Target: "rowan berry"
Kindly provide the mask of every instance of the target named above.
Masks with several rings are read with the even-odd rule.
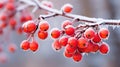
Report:
[[[106,39],[109,35],[109,30],[106,28],[102,28],[101,30],[100,28],[99,35],[100,37],[104,39]]]
[[[70,37],[68,40],[68,44],[72,47],[77,47],[78,43],[77,39],[74,37]]]
[[[15,52],[17,48],[15,44],[12,44],[8,45],[8,48],[9,52],[14,53]]]
[[[15,10],[15,7],[14,3],[7,3],[6,5],[6,9],[11,11]]]
[[[67,45],[68,41],[68,37],[67,36],[63,36],[59,39],[60,45],[65,46]]]
[[[73,60],[76,62],[78,62],[82,60],[82,54],[78,52],[75,52],[75,54],[73,54]]]
[[[62,11],[66,13],[70,13],[72,11],[73,7],[71,4],[66,4],[62,7]]]
[[[67,25],[72,25],[72,22],[68,20],[65,20],[64,22],[63,20],[62,27],[64,30]]]
[[[24,39],[20,45],[20,47],[24,50],[28,50],[30,48],[30,44],[29,41],[25,40]]]
[[[13,18],[11,18],[9,22],[9,23],[11,27],[11,28],[15,28],[15,27],[17,23],[17,21]]]
[[[93,38],[95,35],[95,31],[91,28],[90,28],[86,30],[84,34],[85,37],[89,39]]]
[[[66,25],[65,32],[67,35],[73,35],[75,31],[75,29],[72,25],[68,25],[67,27]]]
[[[109,50],[109,45],[106,43],[102,43],[100,46],[99,51],[103,54],[107,54],[108,53],[110,49]]]
[[[81,48],[85,48],[87,45],[87,39],[86,39],[82,37],[78,39],[78,47]]]
[[[0,16],[0,20],[2,21],[6,21],[7,19],[7,15],[3,14]]]
[[[36,41],[32,41],[30,44],[30,50],[34,52],[37,50],[39,45],[38,44]]]
[[[68,58],[70,58],[74,55],[73,54],[68,52],[69,51],[64,51],[64,56]]]
[[[24,23],[22,27],[23,27],[23,31],[27,33],[31,33],[36,30],[37,27],[35,23],[33,22],[35,21],[28,21]]]
[[[3,2],[0,2],[0,8],[3,8],[4,4]]]
[[[55,28],[51,30],[51,34],[52,38],[56,38],[55,39],[60,37],[61,32],[60,31],[58,28]]]
[[[45,31],[47,31],[49,28],[49,23],[47,21],[43,21],[41,22],[40,22],[39,26],[40,30]]]
[[[65,51],[69,52],[67,53],[72,53],[72,54],[76,51],[76,47],[72,47],[69,45],[67,45],[65,49]]]
[[[93,44],[93,47],[92,52],[97,52],[99,49],[99,45],[97,44]]]
[[[99,43],[101,40],[100,35],[99,37],[98,33],[96,33],[92,40],[94,43]]]
[[[43,40],[47,38],[48,36],[48,32],[44,31],[39,31],[38,33],[38,37]]]
[[[60,50],[62,47],[60,44],[58,39],[56,40],[52,43],[52,48],[55,50]]]

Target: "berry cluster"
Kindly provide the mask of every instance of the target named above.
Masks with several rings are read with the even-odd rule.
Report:
[[[105,28],[100,28],[99,30],[97,29],[98,27],[97,28],[84,26],[75,27],[73,26],[71,21],[67,20],[63,22],[62,26],[62,30],[60,30],[57,28],[52,29],[51,33],[51,37],[54,39],[55,39],[52,45],[53,47],[53,49],[58,50],[59,50],[63,47],[65,47],[64,53],[65,57],[70,58],[72,57],[74,61],[78,62],[81,61],[83,55],[86,53],[88,54],[89,53],[94,53],[98,51],[99,50],[101,54],[107,54],[109,50],[109,47],[107,43],[103,42],[102,43],[102,38],[103,40],[108,38],[109,34],[109,30]]]

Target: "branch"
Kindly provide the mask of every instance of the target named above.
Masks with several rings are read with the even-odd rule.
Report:
[[[63,12],[52,8],[47,7],[41,4],[38,0],[34,0],[37,6],[42,9],[53,13],[54,14],[46,15],[48,16],[43,16],[44,18],[48,18],[58,16],[62,16],[73,19],[76,19],[81,22],[88,23],[98,23],[98,24],[103,25],[120,25],[120,20],[111,20],[99,18],[91,18],[79,15],[72,14],[68,14],[68,13],[63,14]],[[100,23],[97,22],[101,21],[101,23]]]

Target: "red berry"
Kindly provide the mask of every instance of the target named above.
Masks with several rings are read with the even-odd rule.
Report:
[[[68,41],[68,37],[66,36],[62,36],[59,41],[60,43],[60,45],[65,46],[67,45]]]
[[[14,53],[15,52],[17,47],[16,46],[15,44],[10,44],[8,47],[9,52]]]
[[[78,47],[81,48],[85,48],[87,45],[87,39],[86,39],[82,37],[78,39]]]
[[[6,9],[10,10],[11,11],[15,10],[15,6],[14,3],[7,3],[6,5]]]
[[[74,37],[70,37],[68,40],[68,44],[72,47],[77,47],[78,43],[77,39]]]
[[[93,49],[92,50],[93,52],[97,52],[99,49],[99,45],[97,44],[93,44]]]
[[[48,37],[48,32],[44,31],[40,31],[39,30],[38,35],[39,38],[44,40],[45,39]]]
[[[67,25],[72,25],[72,22],[68,20],[66,20],[62,23],[62,27],[64,30]]]
[[[5,28],[8,24],[7,23],[3,21],[0,26],[1,28]]]
[[[66,25],[65,32],[67,35],[73,35],[75,31],[75,28],[73,26],[69,25],[67,27]]]
[[[65,4],[62,8],[63,12],[68,13],[70,13],[72,11],[73,7],[71,4]]]
[[[52,44],[53,49],[56,50],[60,50],[62,47],[59,42],[59,40],[55,40]]]
[[[23,27],[23,31],[27,33],[31,33],[36,30],[36,23],[35,25],[34,21],[28,21],[24,23],[22,27]]]
[[[74,47],[69,46],[71,45],[67,45],[65,49],[65,51],[69,52],[67,53],[72,53],[73,54],[75,52],[76,48]]]
[[[0,2],[0,8],[3,8],[4,4],[3,2]]]
[[[22,32],[22,27],[18,27],[17,30],[18,34],[22,34],[23,30]]]
[[[23,43],[20,44],[20,47],[24,50],[28,50],[30,46],[30,45],[29,41],[25,40],[21,42]]]
[[[34,52],[38,49],[38,43],[36,41],[32,41],[30,44],[30,50]]]
[[[55,39],[60,37],[61,32],[60,31],[58,28],[55,28],[51,30],[51,34],[52,38],[56,38]]]
[[[3,13],[0,17],[0,20],[5,21],[7,20],[7,16],[4,14]]]
[[[98,43],[102,40],[101,39],[99,35],[98,36],[98,32],[97,35],[96,33],[92,40],[93,42]]]
[[[40,30],[45,31],[47,31],[49,28],[49,23],[46,21],[42,21],[42,23],[41,21],[39,25],[40,29]]]
[[[77,51],[74,55],[73,53],[73,60],[77,62],[81,61],[82,59],[82,54],[78,52]]]
[[[93,43],[92,42],[88,42],[88,44],[86,48],[85,47],[85,52],[88,53],[92,52],[93,48]]]
[[[22,23],[26,21],[26,17],[25,16],[21,16],[20,19],[21,24]]]
[[[106,39],[109,35],[109,30],[106,28],[102,28],[101,30],[100,28],[99,34],[101,38]]]
[[[16,28],[15,27],[17,23],[15,19],[13,18],[11,18],[9,22],[9,23],[12,28]]]
[[[64,56],[68,58],[70,58],[74,55],[73,54],[66,51],[64,51]]]
[[[107,43],[102,43],[99,49],[102,54],[107,54],[109,51],[109,47]]]
[[[85,37],[89,39],[93,38],[95,35],[95,31],[91,28],[90,28],[86,30],[84,34]]]

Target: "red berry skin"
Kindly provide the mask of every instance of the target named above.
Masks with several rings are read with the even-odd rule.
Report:
[[[32,16],[31,15],[28,15],[25,17],[25,21],[29,21],[32,20]]]
[[[37,27],[35,23],[33,22],[35,21],[26,21],[28,22],[24,23],[22,27],[23,27],[23,31],[27,33],[31,33],[36,30]]]
[[[75,31],[74,27],[70,25],[68,25],[67,27],[66,25],[65,32],[67,35],[73,35]]]
[[[8,47],[9,52],[14,53],[15,52],[17,47],[15,46],[17,45],[12,44],[11,43]]]
[[[67,45],[68,41],[68,37],[67,36],[63,36],[59,39],[60,45],[65,46]]]
[[[30,44],[30,50],[34,52],[38,49],[38,43],[36,41],[32,41]]]
[[[23,43],[20,44],[20,47],[24,50],[28,50],[30,48],[30,44],[29,41],[25,40],[21,42]]]
[[[99,49],[99,45],[97,44],[93,44],[93,47],[92,52],[97,52]]]
[[[56,40],[52,43],[52,48],[55,50],[60,50],[62,47],[60,44],[58,39]]]
[[[39,31],[38,33],[38,37],[43,40],[47,38],[48,36],[48,32],[44,31]]]
[[[7,3],[6,5],[6,9],[11,11],[15,10],[15,7],[14,3]]]
[[[22,31],[22,27],[18,27],[17,30],[18,34],[22,34],[23,30]]]
[[[94,43],[98,43],[101,42],[101,39],[99,35],[97,34],[96,33],[92,40]]]
[[[73,60],[76,62],[78,62],[82,60],[82,54],[78,52],[74,53],[76,54],[73,54]]]
[[[26,17],[25,16],[21,16],[20,19],[21,24],[22,23],[26,22]]]
[[[68,13],[70,13],[72,11],[73,7],[71,4],[65,4],[62,8],[63,12]]]
[[[106,28],[102,28],[101,30],[100,28],[99,35],[100,37],[104,39],[106,39],[109,35],[109,30]]]
[[[3,13],[0,17],[0,20],[5,21],[7,20],[7,16],[4,14]]]
[[[99,49],[100,53],[103,54],[107,54],[109,51],[110,50],[108,44],[106,43],[102,43]]]
[[[64,56],[68,58],[70,58],[74,55],[73,54],[66,51],[64,51]]]
[[[40,22],[39,26],[40,30],[45,31],[47,31],[49,28],[49,23],[47,21],[43,21],[41,22]]]
[[[74,47],[69,46],[71,45],[67,45],[65,49],[65,51],[69,52],[67,53],[72,53],[73,54],[75,52],[76,48]]]
[[[90,28],[86,30],[84,34],[85,37],[89,39],[93,38],[95,35],[95,31],[91,28]]]
[[[65,20],[64,22],[63,20],[62,27],[64,30],[67,25],[72,25],[72,22],[68,20]]]
[[[12,29],[13,28],[14,29],[17,23],[15,19],[13,18],[11,18],[9,22],[9,23]]]
[[[55,28],[51,30],[51,34],[52,38],[56,38],[55,39],[60,37],[61,32],[60,31],[58,28]]]
[[[85,48],[87,45],[87,39],[86,39],[82,37],[78,39],[78,47],[81,48]]]
[[[78,43],[77,39],[73,37],[70,37],[68,40],[68,44],[72,47],[77,47]]]
[[[93,43],[92,42],[88,42],[88,44],[86,48],[85,47],[85,52],[88,53],[92,52],[93,48]]]
[[[0,9],[4,7],[4,3],[2,2],[0,2]]]

